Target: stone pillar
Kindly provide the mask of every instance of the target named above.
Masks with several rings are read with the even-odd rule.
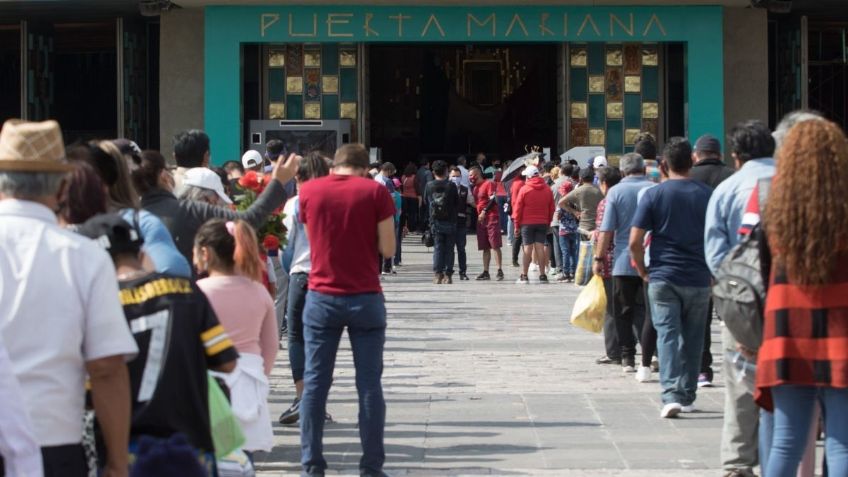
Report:
[[[168,161],[172,161],[173,136],[183,129],[204,128],[204,14],[202,9],[177,9],[161,14],[160,41],[159,87],[160,117],[160,150]],[[214,155],[214,143],[211,151]]]

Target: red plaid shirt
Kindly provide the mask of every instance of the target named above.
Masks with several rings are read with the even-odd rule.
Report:
[[[613,260],[614,245],[612,240],[606,252],[603,256],[603,260],[601,264],[602,268],[602,278],[607,279],[612,278]],[[596,226],[595,231],[592,232],[592,237],[593,247],[597,247],[598,243],[599,233],[605,211],[606,197],[598,204],[596,216]]]

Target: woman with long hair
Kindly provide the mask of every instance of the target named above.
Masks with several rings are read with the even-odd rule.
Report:
[[[789,130],[779,151],[775,175],[770,188],[763,221],[772,255],[770,285],[765,307],[763,342],[758,352],[755,400],[765,409],[774,409],[774,430],[772,446],[765,472],[766,477],[794,476],[802,457],[813,417],[815,403],[820,402],[825,419],[827,464],[830,475],[848,475],[848,298],[848,202],[844,199],[848,186],[848,139],[835,123],[823,121],[802,121]]]
[[[256,233],[247,222],[212,218],[199,229],[195,237],[194,263],[200,273],[206,273],[208,277],[197,281],[197,285],[207,296],[220,322],[232,340],[240,355],[236,369],[233,373],[219,375],[230,387],[233,412],[240,423],[246,438],[244,451],[270,451],[273,445],[273,435],[267,403],[270,376],[278,348],[277,324],[273,300],[260,281],[265,266],[260,254]]]

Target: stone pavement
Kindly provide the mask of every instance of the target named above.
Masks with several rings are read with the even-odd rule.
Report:
[[[716,358],[716,387],[699,391],[696,412],[674,420],[660,419],[659,384],[636,382],[632,374],[623,375],[618,366],[598,366],[593,361],[603,353],[602,338],[571,326],[567,319],[579,289],[571,284],[515,285],[518,272],[507,264],[505,282],[476,282],[472,279],[481,269],[481,258],[469,235],[469,282],[456,282],[452,285],[431,285],[431,255],[413,236],[404,243],[404,268],[383,280],[388,310],[388,325],[383,386],[387,402],[386,447],[386,472],[396,476],[487,475],[578,476],[719,476],[719,448],[722,420],[723,397],[718,323],[713,326],[713,351]],[[350,347],[344,339],[327,408],[336,421],[327,426],[324,440],[330,475],[358,475],[357,401]],[[299,475],[299,429],[275,424],[276,446],[271,453],[256,455],[261,476]],[[294,395],[285,351],[280,351],[272,382],[271,413],[274,420],[291,402]]]

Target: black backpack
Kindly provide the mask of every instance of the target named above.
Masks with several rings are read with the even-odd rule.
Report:
[[[765,232],[760,222],[733,248],[723,260],[716,274],[712,291],[715,310],[736,341],[743,346],[752,350],[757,350],[762,342],[763,319],[766,295],[770,276],[771,257]],[[760,179],[758,183],[758,201],[760,205],[760,214],[763,214],[771,179]]]
[[[440,188],[438,189],[434,188],[431,197],[431,215],[434,220],[445,221],[450,221],[454,219],[450,217],[448,205],[448,192],[446,188]]]

